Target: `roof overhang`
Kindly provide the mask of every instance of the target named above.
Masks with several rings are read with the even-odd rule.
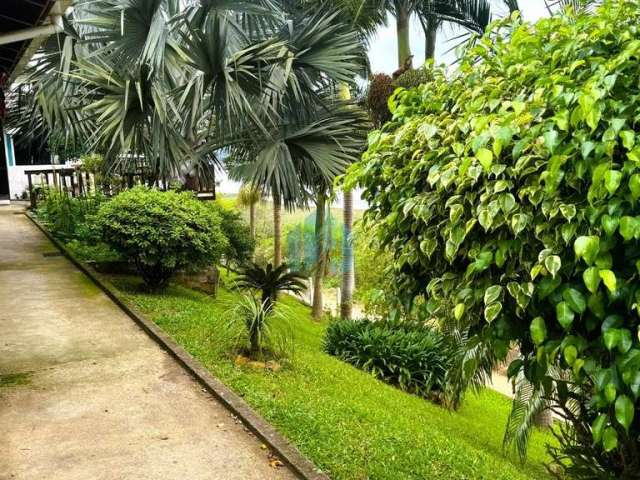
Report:
[[[50,35],[62,31],[62,16],[73,0],[0,0],[0,72],[4,71],[8,76],[7,86],[11,84],[28,63],[44,40]]]

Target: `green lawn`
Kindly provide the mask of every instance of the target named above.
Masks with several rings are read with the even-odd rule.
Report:
[[[506,397],[488,390],[477,396],[469,396],[460,412],[450,412],[418,397],[407,394],[376,380],[369,375],[321,352],[321,342],[325,325],[312,322],[307,308],[290,298],[284,299],[295,327],[295,353],[290,365],[277,373],[259,371],[236,366],[227,352],[228,341],[223,333],[230,307],[239,294],[222,289],[217,299],[174,285],[163,295],[142,294],[135,280],[115,276],[112,280],[128,299],[196,357],[215,375],[240,395],[315,463],[334,479],[356,480],[361,479],[515,479],[548,478],[541,463],[545,460],[544,444],[551,436],[534,431],[528,464],[522,465],[513,457],[504,455],[501,448],[503,431],[510,404]]]

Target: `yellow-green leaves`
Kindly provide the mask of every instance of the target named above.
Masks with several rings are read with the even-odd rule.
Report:
[[[598,289],[598,287],[601,281],[601,278],[599,274],[599,269],[596,267],[590,267],[583,272],[583,280],[586,287],[591,293],[595,293]]]
[[[614,194],[620,185],[623,176],[622,172],[615,170],[608,170],[604,175],[604,184],[606,189],[610,195]]]
[[[464,313],[465,309],[465,305],[462,303],[458,303],[454,308],[454,318],[459,321],[462,317]]]
[[[623,216],[620,220],[620,224],[619,228],[620,234],[624,239],[625,241],[629,241],[640,236],[640,221],[638,218],[630,216]]]
[[[600,278],[602,279],[605,285],[610,292],[615,292],[617,288],[617,280],[616,276],[613,271],[607,269],[603,270],[600,270],[599,273]]]
[[[619,133],[622,142],[624,147],[629,151],[630,151],[634,148],[635,142],[635,132],[631,130],[624,130]]]
[[[577,257],[583,259],[588,265],[592,265],[596,259],[599,252],[600,246],[599,238],[595,236],[579,236],[574,243],[574,251]]]
[[[491,169],[493,161],[493,152],[485,148],[480,148],[476,153],[476,157],[482,166],[485,172],[488,173]]]

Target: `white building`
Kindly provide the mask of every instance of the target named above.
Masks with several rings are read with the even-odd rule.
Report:
[[[20,198],[27,188],[27,177],[24,172],[30,169],[35,170],[52,167],[52,158],[46,150],[19,145],[8,132],[4,131],[2,114],[4,110],[4,91],[8,91],[15,80],[34,55],[44,39],[51,35],[62,31],[62,15],[71,3],[71,0],[0,0],[0,202],[6,203],[11,199]]]

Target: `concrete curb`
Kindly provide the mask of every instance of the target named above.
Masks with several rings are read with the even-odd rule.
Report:
[[[305,457],[265,420],[255,412],[251,408],[246,402],[210,373],[204,366],[173,340],[153,322],[147,319],[133,307],[129,306],[108,279],[93,270],[77,258],[40,223],[31,212],[26,212],[25,216],[31,220],[36,226],[63,254],[67,258],[97,286],[144,331],[179,363],[183,368],[230,411],[241,420],[248,429],[273,450],[282,461],[300,478],[304,480],[329,480],[328,476],[322,472],[309,460]]]

